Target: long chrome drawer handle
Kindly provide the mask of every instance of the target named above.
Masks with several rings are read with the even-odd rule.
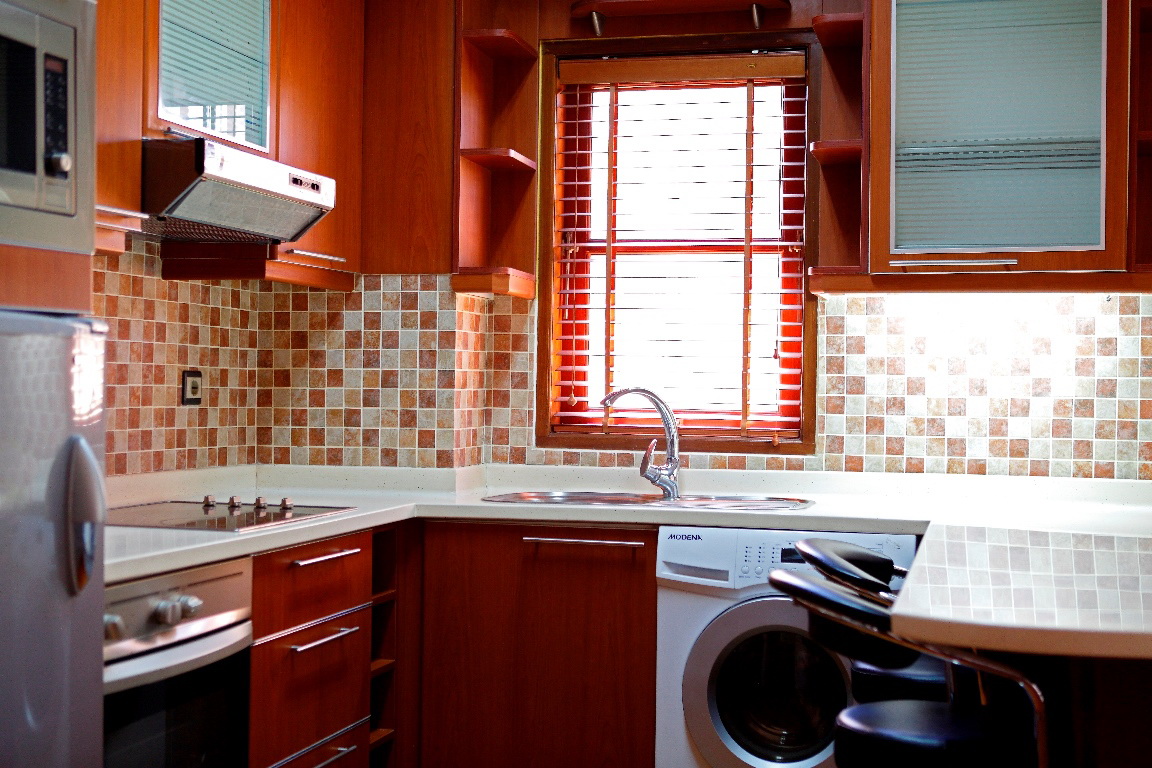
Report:
[[[331,261],[340,262],[346,262],[347,258],[318,252],[299,249],[286,249],[285,253]]]
[[[299,653],[304,652],[354,633],[360,630],[360,627],[342,628],[335,634],[304,645],[294,645],[290,646],[291,650]]]
[[[615,546],[637,548],[641,548],[645,546],[645,542],[606,540],[571,539],[557,538],[530,537],[524,536],[523,541],[527,543],[548,543],[567,544],[588,545]]]
[[[889,261],[890,266],[910,267],[951,266],[1014,266],[1018,264],[1018,259],[1011,258],[999,259],[988,258],[986,259],[912,259],[898,260],[894,259]]]
[[[323,768],[346,756],[356,750],[356,745],[345,747],[341,747],[337,748],[338,754],[313,767],[315,768]]]
[[[361,548],[355,548],[353,549],[345,550],[318,557],[302,560],[295,560],[290,563],[294,566],[306,566],[356,554],[362,551]]]

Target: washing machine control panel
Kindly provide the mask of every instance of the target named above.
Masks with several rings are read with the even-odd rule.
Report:
[[[907,568],[911,563],[915,550],[915,535],[909,534],[848,533],[811,531],[683,527],[661,527],[658,549],[658,580],[739,589],[767,584],[769,575],[774,569],[812,571],[812,567],[805,563],[794,543],[808,537],[833,538],[854,543],[890,557],[897,565]]]

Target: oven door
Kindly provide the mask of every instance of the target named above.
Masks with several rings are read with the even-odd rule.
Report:
[[[251,623],[247,621],[173,646],[110,663],[105,666],[104,727],[105,768],[247,768],[248,753],[249,653],[252,638]]]

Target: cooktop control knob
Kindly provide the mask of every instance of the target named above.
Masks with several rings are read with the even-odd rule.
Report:
[[[292,501],[289,497],[283,497],[279,508],[283,511],[287,511],[292,509],[294,505]]]
[[[230,496],[229,498],[228,507],[231,511],[239,508],[243,505],[238,496]]]
[[[179,605],[181,610],[182,618],[191,618],[195,616],[203,605],[203,600],[193,595],[185,595],[177,598],[176,601]]]
[[[120,616],[113,614],[104,614],[103,618],[104,632],[104,639],[112,641],[123,639],[127,632],[125,624],[123,620]]]
[[[257,496],[254,503],[254,508],[258,510],[262,510],[267,508],[267,503],[265,497],[261,496]]]
[[[203,507],[208,508],[215,507],[216,503],[215,497],[212,495],[205,495],[203,502]]]
[[[178,599],[169,599],[159,601],[153,610],[151,618],[154,623],[164,626],[173,626],[179,623],[184,617],[183,609]]]

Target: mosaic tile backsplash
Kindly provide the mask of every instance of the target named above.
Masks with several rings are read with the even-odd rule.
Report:
[[[116,257],[96,257],[96,312],[110,322],[108,385],[108,468],[114,474],[251,463],[445,467],[493,463],[637,466],[639,455],[631,452],[541,450],[533,446],[535,303],[520,298],[455,296],[445,275],[361,276],[356,291],[345,294],[251,281],[164,282],[153,245],[139,241],[134,252]],[[1152,297],[1124,295],[979,295],[832,296],[820,302],[817,453],[807,457],[686,454],[686,466],[753,470],[787,469],[1152,478]],[[196,368],[205,372],[205,406],[178,405],[180,370]]]

